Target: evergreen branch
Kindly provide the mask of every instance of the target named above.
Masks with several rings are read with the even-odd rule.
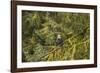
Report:
[[[48,53],[41,57],[40,58],[39,60],[43,59],[44,57],[50,54],[56,52],[54,51],[60,50],[58,48],[60,47],[57,47],[57,49],[54,49],[52,50]],[[84,43],[86,43],[90,40],[85,40],[87,41],[84,41],[80,43],[74,45],[73,53],[72,58],[73,59],[75,51],[76,47],[75,49],[75,46],[80,45]],[[70,47],[71,46],[72,48],[72,45],[66,47]]]

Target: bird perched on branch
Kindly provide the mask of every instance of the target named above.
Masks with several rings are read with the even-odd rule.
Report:
[[[56,44],[58,46],[62,46],[63,44],[63,40],[60,34],[57,35]]]

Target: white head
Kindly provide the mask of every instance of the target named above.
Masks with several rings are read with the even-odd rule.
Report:
[[[59,35],[58,33],[57,38],[60,39],[61,37],[60,33]]]

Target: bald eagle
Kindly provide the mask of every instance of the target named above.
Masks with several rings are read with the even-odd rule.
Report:
[[[58,46],[62,46],[63,44],[63,40],[60,34],[57,35],[56,44]]]

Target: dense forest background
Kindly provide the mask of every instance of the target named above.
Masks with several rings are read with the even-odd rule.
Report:
[[[89,25],[90,21],[90,17],[89,13],[81,13],[63,12],[57,12],[39,11],[29,11],[23,10],[22,13],[22,62],[31,62],[48,61],[54,61],[71,60],[80,60],[89,59],[90,51],[90,27]],[[61,45],[57,45],[56,42],[57,38],[57,34],[60,34],[63,41]]]

